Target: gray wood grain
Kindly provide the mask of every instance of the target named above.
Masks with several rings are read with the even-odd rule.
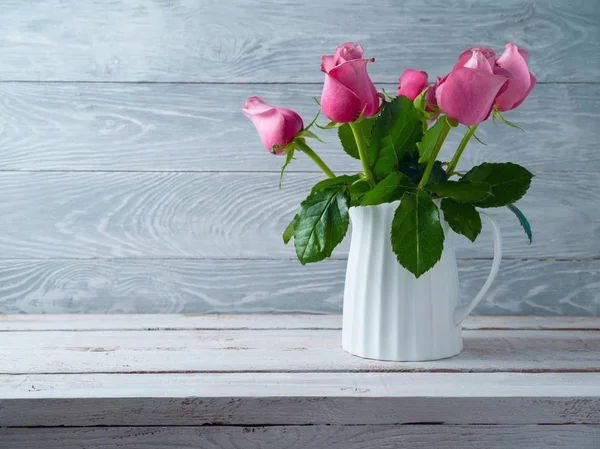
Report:
[[[600,390],[598,384],[600,373],[337,373],[277,373],[87,374],[0,375],[0,426],[13,427],[49,426],[202,425],[218,423],[224,425],[308,425],[381,425],[438,422],[455,425],[466,424],[592,424],[600,422]]]
[[[0,80],[181,81],[226,81],[230,82],[321,81],[320,56],[332,52],[336,45],[348,40],[361,41],[369,55],[378,59],[370,68],[374,79],[395,82],[403,68],[416,68],[441,76],[450,69],[460,51],[474,43],[501,49],[508,40],[532,50],[531,66],[539,81],[594,81],[600,74],[600,41],[597,24],[600,17],[598,2],[581,0],[549,0],[542,2],[519,0],[495,1],[446,0],[367,3],[360,0],[273,2],[269,1],[251,2],[242,1],[166,2],[155,0],[106,2],[99,0],[74,3],[51,0],[33,3],[16,0],[3,1],[3,31],[0,39],[3,55]]]
[[[219,330],[246,329],[289,329],[294,330],[317,329],[342,329],[342,316],[338,314],[291,314],[286,314],[24,314],[16,315],[0,314],[0,331],[69,331],[88,330],[92,331],[119,330],[125,331],[134,330]],[[600,330],[600,319],[595,317],[531,316],[468,316],[462,323],[462,328],[470,330]]]
[[[236,398],[270,399],[277,404],[291,398],[322,398],[352,400],[367,399],[396,399],[396,403],[426,398],[439,400],[433,409],[446,405],[452,399],[480,399],[501,408],[490,409],[485,416],[475,411],[447,417],[446,422],[454,424],[495,422],[504,424],[565,423],[566,408],[554,415],[534,414],[534,400],[553,399],[565,406],[570,400],[586,398],[592,402],[600,400],[599,373],[552,372],[540,373],[514,373],[506,372],[478,373],[468,372],[458,373],[436,372],[434,367],[412,373],[339,371],[335,372],[274,372],[256,373],[240,371],[235,372],[191,373],[134,373],[122,374],[84,373],[0,375],[0,397],[4,400],[77,400],[81,402],[108,399],[136,399],[143,405],[145,399],[185,399],[193,396],[229,400]],[[365,416],[335,409],[335,424],[383,424],[406,423],[423,420],[426,408],[424,403],[419,410],[408,406],[402,414],[397,410],[387,416]],[[2,426],[56,426],[66,419],[68,411],[64,410],[50,421],[39,422],[21,421],[3,408]],[[169,407],[164,407],[165,419],[155,419],[159,416],[131,417],[122,424],[137,425],[145,420],[147,424],[175,424],[176,417],[166,415],[174,411]],[[600,421],[600,408],[586,407],[582,402],[577,419],[573,423],[595,423]],[[292,420],[290,416],[274,419],[274,423],[306,424],[324,424],[323,417],[312,416],[308,412],[303,418]],[[115,416],[103,417],[102,421],[89,417],[71,423],[75,425],[108,425],[119,422]],[[509,404],[501,405],[503,399],[520,399],[519,414],[523,406],[529,407],[528,416],[509,413]],[[224,411],[215,406],[199,423],[191,415],[185,424],[205,424]],[[243,417],[237,409],[238,417],[229,416],[225,424],[244,424]],[[264,315],[245,315],[258,323],[266,319]],[[266,410],[262,414],[269,413],[269,423],[277,416],[277,412]],[[246,417],[246,424],[256,424],[258,417]],[[447,411],[434,413],[430,410],[436,421]],[[37,332],[38,340],[45,338],[46,334]],[[224,321],[235,322],[236,318],[229,317]],[[293,329],[300,333],[310,329]],[[290,410],[288,414],[292,415],[300,410]],[[157,357],[156,364],[164,363]],[[506,333],[519,329],[506,329]],[[138,320],[144,316],[134,315]],[[111,317],[98,318],[105,321]],[[160,388],[161,383],[168,388]],[[335,406],[333,401],[328,408]]]
[[[0,313],[18,314],[97,313],[316,313],[341,313],[346,263],[340,259],[302,266],[295,260],[148,260],[94,259],[90,260],[0,260]],[[498,277],[487,296],[473,313],[483,315],[527,315],[600,316],[600,261],[570,261],[504,260]],[[459,267],[462,296],[465,301],[474,296],[487,277],[491,262],[486,260],[460,260]],[[68,318],[74,324],[75,316]]]
[[[247,97],[257,95],[274,104],[283,105],[298,111],[307,125],[317,112],[317,106],[311,97],[320,97],[320,86],[310,85],[73,84],[49,83],[0,83],[0,163],[1,170],[50,170],[245,171],[278,171],[284,159],[268,154],[262,146],[252,124],[240,111]],[[600,154],[596,149],[600,134],[597,124],[600,119],[600,84],[570,85],[538,85],[523,105],[505,116],[526,129],[525,134],[506,126],[495,127],[490,121],[481,125],[477,135],[489,144],[485,148],[473,140],[464,155],[460,165],[463,169],[485,161],[510,161],[522,164],[533,171],[600,171]],[[360,171],[360,164],[341,150],[335,131],[318,131],[329,145],[313,141],[312,145],[335,171]],[[451,132],[440,157],[449,161],[463,134],[463,127]],[[307,157],[300,154],[287,171],[320,171]],[[388,92],[395,92],[396,86],[389,84],[384,86]]]
[[[322,177],[310,174],[288,174],[282,191],[277,189],[278,174],[130,173],[40,172],[34,173],[4,172],[0,175],[0,251],[2,258],[195,258],[295,258],[294,246],[282,244],[281,234],[312,185]],[[515,217],[506,208],[491,212],[498,218],[504,236],[506,257],[577,258],[597,258],[600,254],[600,212],[598,191],[589,187],[600,184],[600,173],[541,173],[535,178],[529,193],[519,204],[532,223],[535,242],[528,247],[525,235]],[[457,244],[459,257],[490,257],[492,252],[491,235],[485,229],[479,242],[473,244],[462,237]],[[338,258],[346,256],[349,238],[333,255]]]
[[[339,329],[331,330],[338,317],[331,316],[317,328],[272,328],[272,317],[248,316],[241,318],[254,323],[246,329],[238,316],[220,316],[218,330],[160,330],[154,329],[115,331],[64,330],[0,331],[0,368],[24,370],[0,376],[0,447],[24,444],[59,448],[128,446],[147,447],[210,447],[300,447],[432,447],[442,441],[450,447],[494,447],[495,441],[515,447],[595,447],[600,409],[597,330],[567,330],[574,320],[564,320],[563,330],[521,330],[520,326],[531,326],[531,318],[516,320],[503,330],[491,329],[499,319],[481,318],[478,330],[465,330],[465,352],[456,358],[415,364],[371,361],[351,356],[339,349]],[[56,317],[32,316],[37,322],[57,323]],[[2,317],[3,321],[21,322],[20,317]],[[136,324],[149,317],[134,316]],[[110,315],[97,320],[110,322]],[[110,372],[98,372],[101,366]]]
[[[207,449],[248,449],[252,448],[271,449],[323,449],[363,449],[367,448],[396,449],[427,449],[433,447],[440,449],[479,449],[483,447],[487,449],[546,449],[550,447],[558,449],[596,449],[600,436],[600,426],[586,425],[546,426],[456,426],[434,425],[408,425],[404,426],[320,426],[300,427],[296,426],[256,427],[157,427],[92,428],[0,429],[0,447],[4,449],[79,449],[84,446],[88,449],[112,449],[119,446],[149,448],[180,449],[198,448]]]
[[[563,372],[600,373],[600,333],[595,331],[499,330],[464,330],[464,351],[456,357],[435,361],[398,363],[361,359],[341,350],[341,332],[337,330],[242,330],[194,331],[190,330],[156,331],[88,331],[0,332],[0,374],[134,373],[161,373],[252,372],[371,372],[375,371],[398,372],[533,372]]]
[[[600,64],[600,4],[583,0],[506,0],[403,1],[368,5],[360,0],[324,2],[163,2],[158,0],[61,2],[54,0],[33,3],[8,0],[2,6],[0,96],[0,312],[18,313],[53,312],[339,312],[347,241],[327,263],[302,268],[294,259],[293,248],[282,245],[279,236],[318,174],[293,174],[285,178],[285,190],[276,190],[276,175],[282,160],[265,153],[251,124],[238,110],[249,95],[260,95],[270,102],[297,109],[308,123],[317,109],[310,97],[319,96],[323,75],[319,70],[320,57],[345,40],[360,41],[377,61],[368,68],[374,80],[393,93],[398,75],[409,66],[429,71],[431,77],[448,72],[460,51],[473,43],[501,48],[509,40],[531,50],[530,66],[541,83],[522,107],[506,116],[528,130],[525,134],[486,122],[477,133],[489,146],[469,145],[459,169],[481,162],[510,160],[526,166],[537,174],[530,195],[520,203],[534,227],[534,244],[529,247],[513,215],[499,211],[508,258],[530,259],[505,262],[495,286],[476,313],[600,315],[597,260],[600,256],[600,210],[595,189],[600,177],[599,132]],[[322,134],[331,144],[314,146],[338,173],[360,170],[358,164],[340,151],[334,134]],[[488,261],[460,261],[465,296],[472,296],[486,276]],[[492,241],[487,234],[474,246],[462,240],[457,249],[460,258],[490,258]],[[311,162],[300,156],[289,171],[317,173]],[[441,154],[447,159],[460,137],[455,131]],[[158,173],[167,171],[240,173]]]

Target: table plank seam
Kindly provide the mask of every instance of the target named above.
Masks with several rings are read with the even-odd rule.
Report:
[[[109,374],[124,375],[167,374],[281,374],[329,374],[352,373],[358,374],[377,373],[391,373],[395,374],[412,373],[422,374],[433,373],[516,373],[531,374],[554,373],[600,373],[600,367],[586,368],[506,368],[502,369],[494,368],[453,369],[449,368],[417,368],[403,369],[398,364],[403,362],[387,362],[395,365],[388,369],[376,367],[356,370],[350,369],[305,370],[299,369],[267,369],[245,370],[162,370],[152,371],[148,370],[138,371],[112,371],[50,372],[30,372],[26,373],[16,372],[6,372],[0,371],[0,375],[26,376],[31,375],[105,375]]]
[[[148,332],[191,331],[261,331],[265,330],[280,331],[341,331],[342,327],[266,327],[262,328],[258,327],[254,327],[250,328],[246,327],[157,327],[139,328],[108,328],[81,329],[0,329],[0,332],[25,332],[29,333],[38,332],[138,332],[142,331]],[[479,327],[475,328],[467,327],[463,328],[464,331],[474,332],[479,331],[535,331],[540,330],[562,332],[568,331],[587,332],[596,332],[600,331],[600,327],[596,328],[582,327],[561,328],[559,327],[555,328],[542,326],[521,327],[517,328],[488,326],[490,327]]]
[[[88,429],[108,427],[113,428],[130,428],[134,427],[145,428],[194,428],[227,427],[256,428],[273,427],[358,427],[371,426],[374,424],[364,424],[352,423],[344,424],[338,423],[326,424],[304,423],[305,424],[267,423],[257,424],[253,423],[249,424],[239,423],[232,424],[224,422],[222,423],[216,422],[214,423],[205,423],[196,425],[184,424],[170,424],[118,425],[34,425],[30,426],[24,425],[14,426],[16,425],[0,426],[0,429]],[[596,426],[600,423],[593,422],[587,423],[536,423],[514,424],[484,423],[480,422],[470,423],[448,423],[437,421],[430,422],[406,422],[386,424],[377,424],[378,426],[387,427],[418,426],[443,426],[452,427],[475,426],[548,426]]]

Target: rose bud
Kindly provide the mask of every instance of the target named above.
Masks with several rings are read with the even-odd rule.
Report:
[[[360,45],[348,42],[337,47],[333,55],[322,56],[321,70],[326,74],[321,99],[321,108],[324,115],[333,121],[343,123],[351,122],[357,119],[362,112],[364,118],[372,116],[377,112],[379,105],[379,99],[376,89],[367,72],[367,64],[369,60],[363,58],[363,49]]]
[[[294,138],[304,127],[301,117],[294,111],[287,109],[269,105],[257,96],[248,98],[242,111],[254,124],[261,140],[266,149],[274,154],[280,155],[286,152],[285,151],[273,148],[275,145],[283,147],[290,143]]]
[[[494,50],[486,47],[481,47],[473,46],[468,49],[464,51],[460,54],[457,62],[453,68],[453,70],[457,68],[462,67],[470,60],[474,51],[480,52],[486,59],[493,68],[496,58],[496,54]]]
[[[402,95],[406,96],[409,100],[413,101],[420,95],[422,91],[428,87],[428,74],[423,71],[419,71],[412,69],[405,69],[399,79],[400,85],[397,92],[398,96]]]
[[[513,109],[520,105],[527,97],[536,84],[536,79],[529,71],[526,61],[529,53],[517,47],[516,45],[510,43],[505,45],[505,50],[501,56],[495,61],[494,72],[498,74],[506,73],[510,73],[511,77],[508,81],[506,89],[500,94],[496,100],[496,105],[501,112]]]
[[[472,51],[470,59],[461,66],[457,63],[452,71],[442,79],[436,89],[435,94],[438,106],[449,118],[467,126],[472,126],[480,123],[488,118],[495,102],[496,98],[506,87],[508,76],[494,74],[491,64],[483,51],[477,49]]]

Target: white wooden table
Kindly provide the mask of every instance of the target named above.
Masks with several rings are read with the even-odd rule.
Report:
[[[515,448],[600,448],[600,318],[470,318],[465,324],[465,351],[458,357],[435,362],[413,363],[380,362],[353,357],[340,349],[340,316],[278,316],[86,315],[54,316],[0,315],[0,449],[89,449],[125,447],[165,449],[184,448],[325,448],[329,449],[380,448],[474,449]]]

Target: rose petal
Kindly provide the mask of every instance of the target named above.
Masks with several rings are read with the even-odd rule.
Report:
[[[332,55],[325,55],[327,56],[322,56],[321,69],[321,71],[325,73],[329,73],[330,70],[335,67],[336,63],[335,65],[334,56]]]
[[[363,107],[363,103],[357,95],[332,76],[326,75],[321,98],[321,109],[324,115],[331,120],[341,123],[353,122],[359,115]]]
[[[436,92],[437,88],[442,80],[440,77],[436,77],[436,81],[434,85],[430,86],[425,96],[425,101],[430,104],[437,107]],[[433,112],[427,105],[426,110],[430,112]]]
[[[505,77],[478,72],[470,68],[462,67],[454,70],[442,80],[436,90],[437,104],[448,117],[465,125],[470,126],[481,123],[489,116],[498,92],[507,81]]]
[[[459,56],[459,58],[453,69],[459,68],[464,66],[471,58],[474,51],[480,51],[492,66],[497,54],[492,49],[485,47],[481,47],[473,46],[468,49],[462,52]]]
[[[247,114],[257,114],[272,109],[272,107],[266,103],[260,98],[256,96],[248,98],[242,111]]]
[[[504,53],[497,59],[495,65],[499,68],[510,72],[512,76],[505,91],[498,96],[496,103],[500,111],[506,111],[512,109],[523,101],[531,90],[531,76],[526,62],[516,45],[510,43],[506,45]]]
[[[355,118],[364,110],[364,117],[368,117],[372,115],[377,111],[379,104],[379,100],[376,89],[369,76],[366,68],[368,61],[367,59],[356,59],[338,65],[329,71],[329,76],[334,78],[352,92],[360,99],[362,103],[359,111]]]
[[[513,105],[512,108],[513,109],[519,106],[528,96],[535,86],[536,84],[536,78],[532,75],[530,73],[530,85],[523,98]]]
[[[274,145],[285,146],[303,129],[303,123],[301,117],[294,111],[269,105],[258,97],[251,97],[246,102],[245,107],[241,110],[252,122],[256,128],[262,143],[268,151],[272,151]],[[275,154],[281,154],[285,151],[275,150]]]
[[[485,56],[484,53],[478,50],[473,50],[471,57],[463,66],[463,67],[472,69],[485,74],[493,74],[492,66],[489,61]]]
[[[413,101],[420,95],[422,91],[428,87],[428,76],[426,72],[412,69],[405,69],[399,79],[400,85],[397,92],[397,96],[403,95],[412,101]]]
[[[335,65],[338,65],[344,62],[357,59],[363,59],[364,49],[360,44],[351,42],[347,42],[338,46],[335,51],[333,56],[334,56]]]

